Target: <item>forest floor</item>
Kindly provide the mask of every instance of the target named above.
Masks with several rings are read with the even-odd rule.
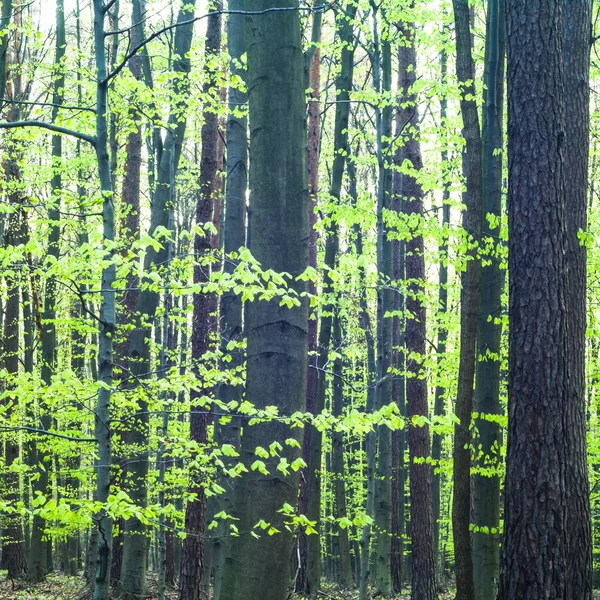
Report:
[[[14,582],[6,580],[6,572],[0,572],[0,600],[88,600],[92,597],[86,590],[86,586],[81,577],[72,577],[66,576],[61,573],[50,574],[44,582],[37,584],[31,584],[22,581]],[[325,586],[318,596],[324,600],[355,600],[359,597],[355,590],[340,591],[330,586]],[[150,574],[147,600],[156,599],[156,583]],[[454,600],[454,591],[450,590],[440,595],[440,600]],[[178,595],[176,590],[168,590],[166,596],[166,600],[177,600]],[[409,600],[411,593],[407,592],[395,597],[395,600]],[[600,600],[600,592],[596,592],[593,600]],[[300,596],[293,596],[293,600],[299,600]]]

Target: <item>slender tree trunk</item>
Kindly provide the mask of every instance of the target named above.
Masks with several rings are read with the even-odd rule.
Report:
[[[246,17],[246,28],[249,102],[251,134],[250,153],[250,188],[252,192],[249,224],[252,253],[264,268],[290,273],[293,278],[303,273],[308,265],[308,201],[306,171],[306,130],[303,67],[299,14],[297,10],[287,10]],[[274,456],[264,461],[270,475],[265,476],[251,469],[255,448],[276,441],[283,447],[279,453],[291,463],[299,455],[284,442],[299,435],[280,420],[244,427],[240,454],[249,471],[241,476],[236,486],[235,515],[241,519],[236,524],[240,531],[250,531],[261,518],[267,520],[281,532],[258,540],[247,534],[231,539],[231,555],[225,563],[220,600],[240,600],[248,598],[279,600],[286,595],[293,538],[284,527],[284,517],[278,512],[285,503],[296,505],[299,478],[293,473],[287,475],[275,469],[281,460]],[[276,300],[250,303],[247,310],[248,354],[246,399],[258,409],[274,403],[282,416],[304,409],[306,392],[308,307],[305,299],[292,308],[281,307]],[[247,0],[244,7],[250,9],[298,7],[298,0]],[[297,293],[306,290],[303,284],[292,279],[290,284]]]
[[[411,514],[412,577],[411,600],[432,600],[436,597],[435,564],[432,514],[432,467],[422,460],[430,457],[430,438],[428,426],[410,424],[408,432]],[[406,244],[406,279],[411,282],[407,287],[405,340],[407,360],[406,370],[409,374],[406,386],[408,420],[428,416],[427,395],[427,382],[422,376],[422,362],[426,355],[426,312],[424,302],[420,296],[425,278],[424,244],[422,232],[418,229],[412,233],[412,237]],[[418,140],[419,122],[416,99],[411,89],[416,79],[416,54],[414,46],[414,23],[404,23],[401,30],[408,43],[400,49],[400,68],[403,97],[412,100],[400,109],[402,123],[406,125],[408,133],[404,140],[403,159],[408,160],[417,174],[422,168],[421,148]],[[404,175],[401,188],[405,215],[423,216],[423,190],[413,175]]]
[[[334,430],[332,434],[332,475],[334,479],[335,519],[347,519],[347,491],[345,479],[346,475],[344,460],[344,435],[342,431]],[[344,390],[343,367],[341,353],[343,344],[342,331],[339,312],[337,312],[334,319],[333,328],[333,345],[337,354],[334,364],[333,381],[332,413],[334,417],[341,418],[343,414],[344,400]],[[349,588],[353,584],[349,537],[349,531],[347,527],[338,528],[338,548],[339,566],[337,580],[341,588]]]
[[[359,303],[361,328],[365,333],[365,339],[367,350],[367,392],[366,413],[371,414],[375,408],[376,370],[375,345],[368,306],[366,287],[366,275],[364,266],[359,263],[358,272],[358,279],[360,287]],[[370,571],[369,560],[370,556],[371,526],[366,522],[362,529],[360,542],[359,591],[360,600],[367,600]],[[375,447],[376,439],[376,431],[369,431],[365,437],[366,471],[367,486],[366,515],[371,515],[373,511],[374,495]],[[350,195],[355,207],[358,199],[356,168],[353,161],[348,161],[348,170]],[[354,230],[356,254],[360,257],[364,255],[362,231],[359,224],[355,224]]]
[[[392,107],[384,101],[383,109],[376,107],[375,114],[378,173],[377,210],[377,262],[378,278],[377,301],[377,366],[376,409],[381,409],[392,400],[392,382],[390,370],[392,366],[392,319],[385,315],[393,309],[394,295],[390,285],[393,275],[392,242],[388,237],[388,227],[385,221],[385,211],[390,209],[391,199],[391,174],[388,147],[391,136]],[[392,595],[391,565],[391,536],[392,523],[391,504],[391,430],[386,426],[378,426],[377,431],[377,456],[375,474],[373,515],[376,534],[374,554],[375,586],[380,596],[387,597]],[[378,10],[373,2],[373,79],[375,91],[379,94],[389,93],[391,89],[391,47],[389,41],[379,39]]]
[[[116,300],[113,285],[116,279],[116,267],[112,257],[112,251],[107,252],[108,265],[102,271],[100,325],[98,337],[98,380],[102,384],[99,390],[95,416],[95,436],[98,442],[98,454],[96,488],[96,502],[107,503],[110,487],[111,443],[110,408],[114,358],[113,351],[113,339],[116,321]],[[111,180],[108,147],[107,99],[108,89],[104,26],[105,11],[103,0],[94,0],[94,45],[97,86],[96,115],[96,154],[103,204],[102,214],[103,228],[103,239],[111,246],[115,239],[113,185]],[[104,508],[96,517],[96,525],[98,530],[96,575],[93,600],[107,600],[109,591],[110,577],[110,567],[112,559],[112,520]]]
[[[180,577],[180,600],[200,600],[203,593],[201,582],[211,576],[205,564],[203,535],[205,530],[206,502],[201,473],[196,472],[192,474],[191,492],[195,494],[195,500],[188,502],[186,509],[185,528],[189,535],[184,539]],[[204,114],[204,121],[201,132],[202,145],[200,167],[200,189],[196,209],[196,226],[203,226],[212,223],[213,207],[220,190],[217,182],[219,122],[217,114],[207,110]],[[193,365],[197,378],[201,381],[200,366],[205,359],[205,355],[214,344],[211,340],[215,323],[211,315],[214,302],[212,294],[201,292],[194,295],[191,344]],[[202,396],[210,394],[210,390],[197,389],[191,392],[190,438],[201,446],[207,443],[207,429],[209,421],[208,409],[201,401]],[[206,231],[205,235],[196,234],[194,241],[194,251],[195,257],[194,284],[205,284],[209,281],[211,255],[213,247],[211,235]],[[219,54],[221,43],[221,14],[215,11],[208,19],[205,50],[207,58]],[[205,94],[214,93],[217,73],[211,71],[203,90]],[[215,6],[217,11],[223,7],[218,1]]]
[[[463,227],[469,246],[466,265],[461,277],[461,308],[460,353],[457,396],[455,410],[458,421],[455,425],[453,459],[453,494],[452,517],[457,593],[456,600],[474,600],[473,567],[470,526],[471,506],[471,417],[473,410],[474,378],[475,373],[477,324],[481,284],[481,264],[476,248],[481,236],[482,188],[482,160],[480,131],[475,86],[475,70],[472,54],[469,5],[468,0],[453,0],[457,57],[456,61],[457,77],[462,89],[460,102],[465,143],[462,160],[463,175],[465,179]]]
[[[565,296],[567,317],[568,395],[566,400],[567,422],[566,431],[569,460],[566,475],[567,506],[566,523],[567,546],[566,597],[587,600],[592,596],[592,551],[590,498],[587,462],[585,393],[586,383],[585,372],[586,318],[587,314],[586,291],[587,259],[586,246],[580,242],[580,232],[587,232],[587,210],[590,115],[589,111],[590,95],[589,76],[592,2],[588,0],[572,0],[563,2],[564,51],[563,64],[565,83],[565,133],[566,139],[565,156],[566,164],[565,177],[568,177],[566,220],[567,236],[567,292]]]
[[[2,345],[2,361],[7,373],[6,384],[6,393],[14,389],[15,395],[7,395],[3,409],[3,419],[10,425],[12,414],[19,411],[19,403],[16,386],[12,379],[19,375],[19,312],[20,301],[19,286],[20,282],[19,267],[15,266],[7,271],[6,282],[7,295],[6,299]],[[7,570],[7,578],[14,581],[25,576],[27,568],[21,519],[18,514],[2,516],[2,557],[0,568]],[[4,248],[16,247],[23,242],[24,216],[21,206],[23,199],[19,187],[22,182],[16,157],[12,157],[7,164],[8,179],[12,187],[9,193],[9,200],[12,212],[8,218],[8,223],[4,236]],[[2,481],[2,500],[10,505],[16,505],[20,498],[18,472],[11,471],[11,466],[19,462],[20,452],[20,436],[17,430],[6,434],[3,440],[4,467],[5,471]]]
[[[48,214],[49,226],[47,255],[55,262],[59,260],[60,211],[62,188],[62,135],[52,134],[52,161],[53,173],[51,181],[51,199],[48,205]],[[44,306],[44,329],[41,342],[42,350],[41,378],[45,386],[49,386],[56,368],[56,358],[57,344],[55,323],[57,298],[56,291],[56,276],[52,275],[46,280]],[[63,60],[66,44],[65,33],[64,0],[56,0],[56,29],[55,74],[53,100],[52,120],[56,121],[63,98],[65,81]],[[52,565],[48,563],[48,542],[44,540],[44,520],[37,513],[33,519],[31,544],[28,575],[29,579],[34,582],[41,581]],[[34,490],[48,496],[49,474],[48,467],[39,469],[39,477],[36,481]],[[43,409],[40,419],[42,429],[49,429],[51,425],[51,414]],[[40,465],[46,460],[47,453],[41,450],[38,442],[36,446],[36,455],[35,462]]]
[[[500,534],[499,530],[500,508],[500,461],[501,431],[498,423],[485,417],[502,414],[500,395],[501,342],[502,328],[502,293],[505,282],[498,253],[498,228],[494,222],[499,222],[501,215],[502,185],[502,153],[497,151],[503,148],[504,56],[505,52],[504,0],[492,0],[488,3],[485,66],[485,78],[482,138],[483,202],[484,218],[482,224],[483,237],[490,240],[492,250],[482,271],[477,350],[479,357],[476,372],[476,411],[479,417],[475,422],[479,435],[477,470],[474,476],[474,498],[473,569],[476,600],[485,600],[496,596],[499,576]],[[492,214],[494,221],[487,219]]]
[[[246,93],[234,88],[229,88],[229,113],[227,123],[227,168],[225,199],[224,248],[225,256],[237,253],[245,244],[246,204],[248,159],[247,120],[245,116],[238,116],[239,107],[247,101]],[[229,368],[233,373],[243,365],[244,352],[240,345],[243,340],[241,295],[228,291],[221,296],[220,315],[221,351],[231,357],[230,362],[221,364],[222,369]],[[240,67],[240,60],[245,51],[243,16],[231,14],[228,19],[227,28],[228,51],[231,58],[231,74],[245,78],[245,70]],[[217,542],[214,547],[214,600],[219,600],[225,559],[229,545],[226,523],[222,521],[217,529]],[[219,419],[215,419],[215,441],[222,444],[227,443],[238,449],[240,442],[240,420],[234,415],[229,423],[221,424]],[[218,398],[224,402],[240,402],[244,385],[223,382],[218,389]],[[233,504],[235,481],[229,477],[223,485],[226,491],[217,498],[218,510],[231,514]],[[243,0],[229,0],[229,10],[242,10]],[[233,260],[225,260],[224,271],[231,274],[235,268]],[[227,348],[230,343],[234,344],[234,349]]]
[[[441,376],[442,368],[442,362],[445,357],[448,334],[448,329],[445,317],[447,312],[448,268],[448,228],[450,224],[450,207],[449,203],[450,193],[448,183],[444,181],[442,200],[442,241],[439,248],[440,256],[438,302],[439,325],[437,341],[438,372]],[[442,476],[440,464],[443,436],[439,434],[432,436],[433,478],[432,482],[434,541],[437,579],[438,587],[443,587],[443,572],[440,567],[442,562],[440,555],[440,538],[441,488]],[[438,384],[435,389],[434,416],[444,416],[445,410],[446,388]],[[441,129],[447,128],[447,97],[443,95],[440,102]],[[446,51],[442,49],[440,59],[442,86],[447,82],[447,58]],[[447,163],[448,153],[444,142],[441,154],[442,164]]]
[[[140,392],[138,410],[129,421],[129,429],[125,436],[126,444],[132,449],[133,455],[128,456],[127,485],[129,495],[133,502],[141,508],[147,505],[148,445],[148,432],[149,418],[146,394],[141,383],[150,373],[150,350],[151,328],[146,324],[153,321],[159,301],[159,293],[150,288],[140,290],[136,309],[137,325],[130,338],[129,345],[129,371],[132,382]],[[194,29],[191,24],[177,26],[174,41],[176,59],[173,64],[173,71],[182,75],[176,79],[177,99],[169,117],[169,127],[158,165],[156,186],[151,210],[149,235],[153,235],[158,227],[169,229],[171,185],[177,170],[186,128],[186,120],[180,118],[180,109],[185,105],[190,67],[189,53]],[[126,520],[123,548],[123,558],[118,596],[122,599],[139,598],[145,596],[148,546],[146,527],[136,516]],[[144,260],[144,273],[154,272],[158,265],[167,265],[168,244],[163,244],[160,248],[148,247]],[[177,22],[189,21],[195,6],[195,0],[182,0]]]
[[[314,13],[311,34],[311,46],[305,54],[305,74],[308,78],[308,87],[311,91],[308,104],[308,174],[309,196],[308,216],[309,222],[309,266],[316,269],[317,265],[317,250],[316,211],[318,204],[319,157],[321,112],[320,95],[320,74],[321,66],[320,53],[321,13]],[[321,559],[320,537],[318,534],[311,540],[301,528],[297,536],[297,543],[299,562],[295,583],[296,592],[309,592],[315,579],[319,579]],[[315,407],[316,385],[318,362],[317,354],[318,348],[318,324],[316,311],[310,306],[308,328],[308,361],[306,411],[316,415]],[[300,514],[309,515],[310,488],[315,482],[316,475],[310,466],[312,449],[316,441],[311,439],[314,430],[310,427],[304,427],[303,458],[307,466],[303,468],[300,481],[299,510]],[[316,292],[316,284],[311,280],[308,284],[308,293],[314,296]],[[319,518],[319,506],[316,513],[312,518]],[[315,504],[314,500],[310,509],[314,512]],[[316,7],[322,0],[315,0]]]
[[[310,520],[317,522],[316,533],[307,537],[307,565],[305,593],[310,596],[314,596],[318,593],[321,571],[320,533],[321,487],[320,473],[322,466],[322,432],[312,427],[309,438],[307,497],[307,515]],[[353,50],[343,48],[341,62],[341,71],[336,83],[339,102],[336,106],[334,130],[334,158],[330,191],[330,196],[339,201],[347,152],[347,133],[350,110],[348,100],[353,78]],[[321,318],[318,339],[318,353],[312,413],[318,416],[323,410],[325,405],[326,377],[323,367],[327,364],[332,327],[331,306]],[[326,233],[325,267],[323,296],[327,305],[331,305],[334,292],[329,270],[335,268],[336,258],[339,243],[337,222],[332,219]],[[336,22],[339,38],[345,40],[352,36],[354,10],[347,15],[341,13]],[[311,123],[313,135],[317,135],[315,119]],[[314,144],[318,145],[318,140],[313,140]]]

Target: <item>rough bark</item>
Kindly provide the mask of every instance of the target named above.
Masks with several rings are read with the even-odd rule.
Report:
[[[568,432],[567,409],[569,363],[567,336],[565,179],[572,174],[565,171],[565,93],[563,67],[563,4],[561,0],[539,1],[511,0],[507,5],[508,166],[509,170],[508,210],[509,228],[509,323],[508,426],[503,539],[499,599],[568,599],[567,578],[569,555],[567,472],[575,468],[568,445],[574,435],[585,435],[584,431]]]
[[[566,429],[569,464],[566,474],[567,513],[566,520],[567,546],[566,597],[588,600],[592,593],[592,582],[590,493],[587,467],[585,374],[586,317],[587,313],[586,292],[587,258],[585,245],[580,242],[579,233],[587,231],[587,208],[590,117],[590,89],[589,84],[591,24],[592,4],[590,0],[565,0],[563,6],[564,48],[563,65],[565,81],[565,150],[567,186],[566,208],[567,248],[567,292],[565,296],[568,334],[566,354],[569,358],[569,385],[566,403]]]

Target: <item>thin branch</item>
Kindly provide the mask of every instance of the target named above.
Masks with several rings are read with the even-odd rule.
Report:
[[[203,15],[181,22],[171,24],[153,33],[143,41],[135,46],[130,52],[128,52],[119,65],[103,80],[99,83],[105,84],[115,77],[125,67],[127,63],[137,52],[148,44],[148,43],[174,28],[191,24],[217,14],[255,16],[276,12],[300,11],[317,12],[325,12],[333,8],[336,4],[337,0],[332,1],[319,7],[275,7],[257,11],[229,10],[212,11]],[[120,33],[117,31],[112,32],[106,32],[110,35]]]
[[[42,429],[35,428],[26,426],[16,426],[12,427],[8,426],[0,426],[0,430],[5,431],[26,431],[39,434],[46,435],[77,442],[97,443],[97,440],[94,438],[83,438],[61,434]]]
[[[63,127],[44,122],[32,120],[25,120],[27,121],[0,122],[0,129],[6,129],[28,127],[36,127],[45,129],[73,137],[89,143],[94,146],[96,145],[96,140],[95,136],[92,136]]]
[[[96,114],[95,108],[90,107],[74,106],[70,106],[66,105],[47,102],[28,101],[9,99],[11,98],[0,98],[0,102],[4,102],[8,104],[30,105],[39,106],[57,107],[58,108],[68,110],[75,110],[88,111]]]

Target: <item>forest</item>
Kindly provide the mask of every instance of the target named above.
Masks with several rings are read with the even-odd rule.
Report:
[[[0,0],[0,600],[255,600],[403,598],[413,600],[591,600],[600,596],[600,418],[600,3],[593,0]]]

